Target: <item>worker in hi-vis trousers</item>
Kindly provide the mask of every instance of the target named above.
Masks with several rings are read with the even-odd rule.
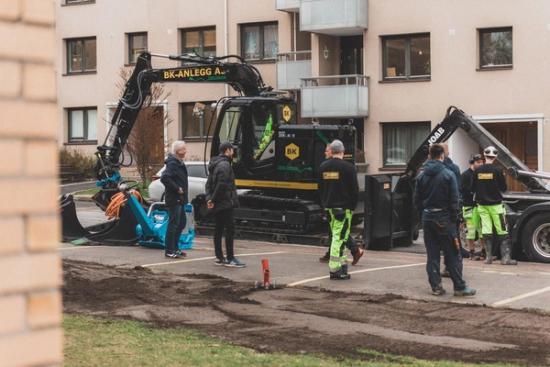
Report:
[[[355,166],[351,163],[343,159],[345,150],[343,143],[339,140],[334,140],[329,147],[331,151],[332,157],[321,164],[320,168],[321,184],[321,202],[327,213],[330,220],[331,240],[329,265],[330,273],[330,279],[337,280],[345,280],[350,279],[347,267],[347,256],[345,252],[345,244],[348,240],[350,233],[352,216],[358,200],[358,191],[357,172]]]
[[[501,265],[517,265],[517,261],[511,258],[512,248],[512,244],[507,231],[506,214],[506,210],[503,204],[503,198],[502,193],[507,190],[506,182],[501,170],[496,164],[498,153],[497,148],[490,146],[484,149],[485,164],[475,170],[472,187],[478,207],[478,212],[481,222],[481,230],[482,236],[485,242],[486,252],[486,264],[491,264],[493,259],[492,255],[496,244],[500,242]]]

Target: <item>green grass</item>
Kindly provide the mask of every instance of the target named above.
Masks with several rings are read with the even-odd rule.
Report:
[[[225,342],[203,336],[194,331],[182,328],[168,329],[153,328],[143,323],[132,321],[98,319],[86,316],[65,315],[63,323],[65,334],[65,366],[72,366],[236,366],[327,366],[349,366],[392,367],[402,366],[417,367],[439,366],[448,367],[466,367],[471,365],[449,362],[434,362],[418,360],[413,358],[388,355],[367,350],[361,351],[372,361],[368,362],[354,360],[339,360],[323,356],[309,355],[294,355],[279,353],[270,354],[257,352],[251,349],[234,346]]]

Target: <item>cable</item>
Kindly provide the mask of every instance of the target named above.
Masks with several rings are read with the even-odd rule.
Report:
[[[111,200],[107,207],[105,211],[105,215],[110,219],[116,218],[120,218],[120,208],[126,203],[127,199],[122,191],[112,196]],[[143,201],[141,194],[136,190],[130,190],[130,194],[136,197],[141,204]]]

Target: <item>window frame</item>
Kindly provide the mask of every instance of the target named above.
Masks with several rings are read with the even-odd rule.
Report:
[[[419,33],[413,33],[381,36],[382,50],[382,82],[413,81],[427,81],[431,80],[431,32],[421,32]],[[423,37],[428,37],[430,48],[430,74],[416,75],[411,75],[411,40],[414,38],[420,38]],[[388,77],[386,74],[387,72],[387,64],[388,58],[386,44],[388,40],[405,40],[405,76]]]
[[[503,27],[499,27],[479,28],[477,29],[478,43],[478,66],[477,70],[479,71],[490,70],[494,70],[513,69],[513,48],[514,50],[513,43],[513,26],[505,26]],[[512,38],[512,47],[511,64],[506,64],[487,66],[482,66],[482,59],[483,55],[482,51],[483,45],[482,39],[482,35],[488,33],[501,32],[505,31],[510,31]]]
[[[185,33],[190,32],[199,32],[199,47],[202,51],[202,54],[198,56],[204,56],[204,46],[205,48],[204,39],[205,39],[204,34],[205,31],[215,31],[215,45],[214,56],[217,56],[217,29],[215,24],[210,26],[206,26],[189,28],[179,28],[180,39],[180,43],[181,53],[186,53],[185,49],[190,47],[184,47],[185,37]]]
[[[204,119],[204,125],[202,128],[204,136],[196,135],[187,136],[187,130],[184,124],[184,106],[193,106],[197,103],[203,103],[207,108],[211,107],[213,103],[217,102],[214,100],[210,101],[205,101],[183,102],[179,103],[180,118],[181,134],[181,138],[187,141],[204,141],[211,138],[214,132],[210,131],[211,135],[207,136],[209,120]],[[216,122],[216,112],[217,111],[213,110],[213,126]],[[199,125],[199,133],[201,129]]]
[[[96,139],[92,140],[88,139],[88,130],[89,125],[88,116],[88,111],[95,110],[97,115],[97,107],[91,106],[87,107],[74,107],[66,108],[67,114],[67,141],[66,145],[88,145],[97,144],[97,125],[96,127]],[[78,139],[72,138],[71,112],[75,111],[83,111],[83,139]],[[97,119],[95,123],[97,124]]]
[[[142,32],[136,32],[126,33],[127,41],[127,64],[125,65],[135,65],[137,60],[136,61],[132,61],[131,59],[133,42],[133,37],[140,36],[145,36],[146,50],[147,52],[148,48],[148,34],[147,30]]]
[[[266,26],[270,26],[275,25],[277,28],[277,49],[279,49],[278,21],[268,21],[266,22],[243,23],[239,24],[239,28],[240,36],[239,34],[240,48],[240,54],[247,62],[256,63],[274,63],[278,59],[276,54],[273,58],[265,58],[265,51],[264,47],[265,43],[265,34],[264,30]],[[243,35],[244,35],[243,28],[248,27],[254,27],[259,26],[260,38],[260,47],[261,57],[258,59],[246,59],[244,55],[245,55]]]
[[[90,36],[88,37],[84,37],[70,38],[64,39],[65,44],[66,62],[66,73],[63,75],[73,75],[90,74],[97,73],[97,36]],[[79,71],[70,70],[71,61],[70,58],[70,51],[69,42],[83,42],[82,50],[84,50],[84,45],[85,41],[89,41],[90,40],[95,40],[96,44],[96,65],[95,69],[82,69]],[[86,63],[83,52],[82,58],[82,62],[83,68]]]
[[[414,126],[416,127],[421,126],[427,128],[427,137],[431,129],[431,121],[406,121],[404,122],[382,122],[380,123],[382,131],[381,135],[382,143],[381,141],[382,155],[382,169],[389,170],[401,169],[406,167],[408,161],[412,156],[407,157],[405,162],[402,164],[387,164],[387,149],[385,145],[385,135],[386,127],[393,127],[397,129],[405,127],[408,128]],[[423,139],[419,144],[424,140]],[[411,153],[414,154],[414,151]]]

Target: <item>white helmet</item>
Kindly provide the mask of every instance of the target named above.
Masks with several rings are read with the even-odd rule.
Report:
[[[483,151],[485,157],[496,158],[498,154],[498,150],[493,146],[489,146],[484,149],[484,153]]]

